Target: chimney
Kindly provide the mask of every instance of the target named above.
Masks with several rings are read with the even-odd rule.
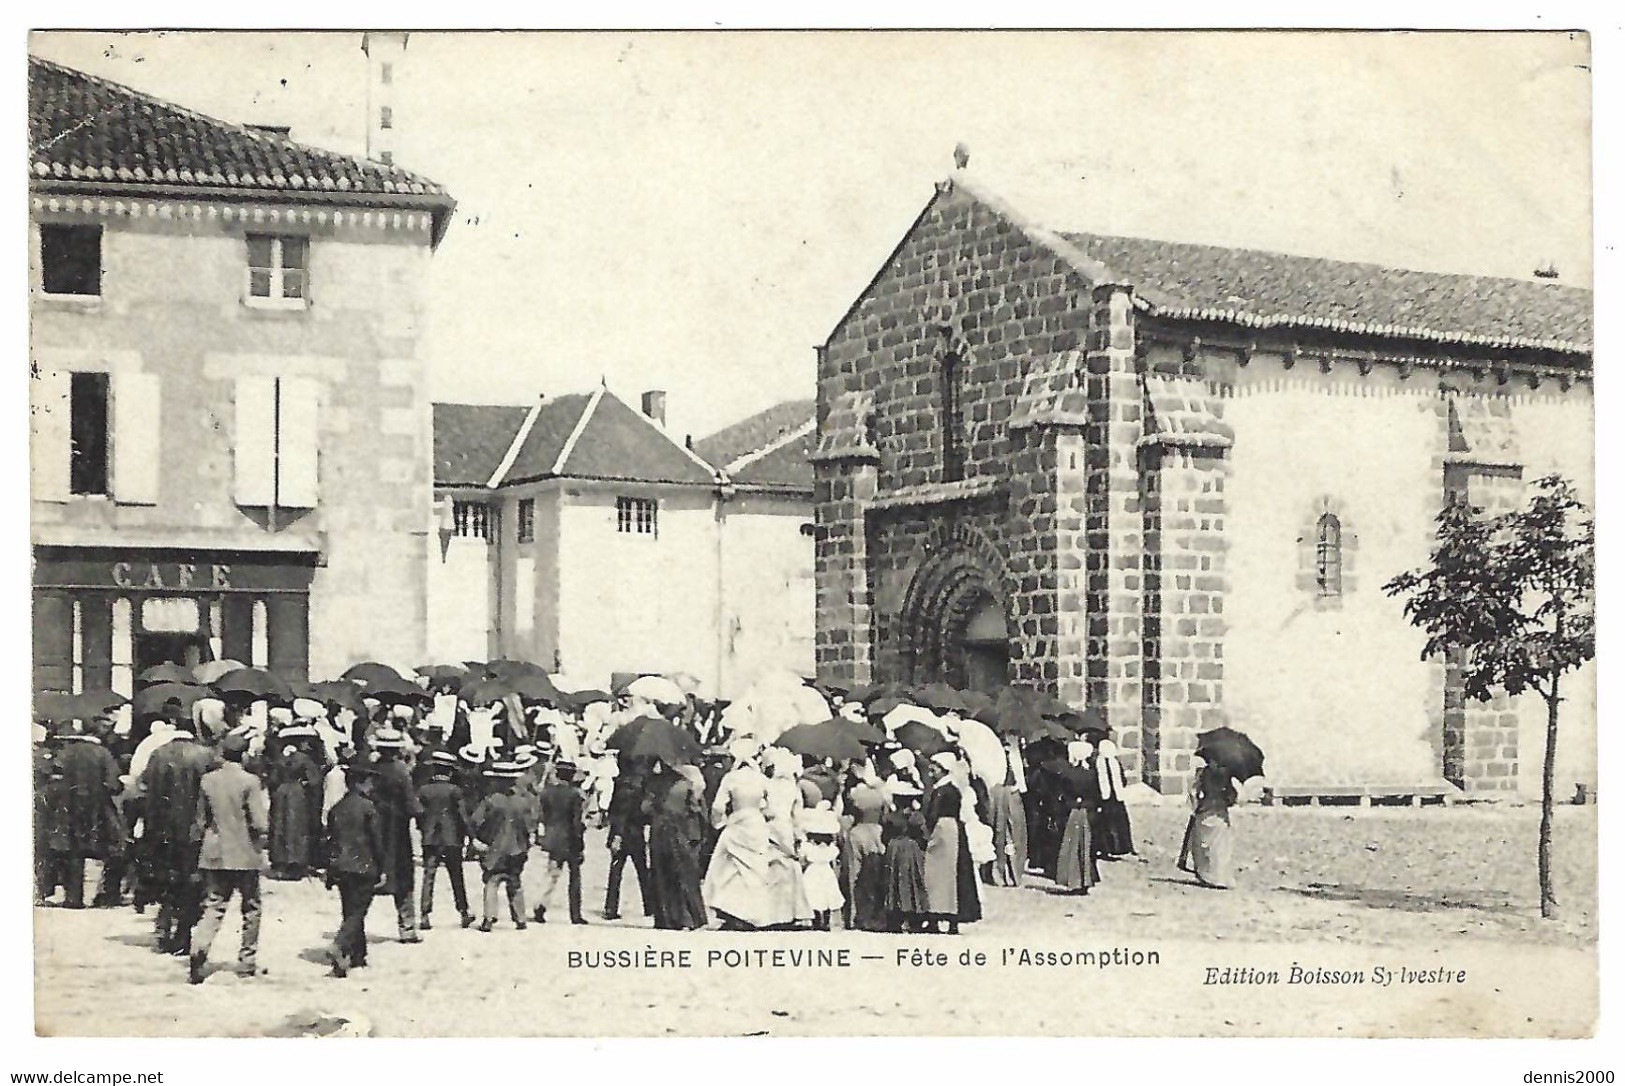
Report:
[[[666,392],[662,390],[650,390],[643,393],[641,402],[642,412],[660,426],[664,427],[666,416]]]
[[[408,34],[403,32],[368,32],[363,34],[362,47],[368,63],[368,105],[366,155],[368,159],[391,166],[394,160],[395,132],[397,127],[395,85],[398,80],[407,44]]]

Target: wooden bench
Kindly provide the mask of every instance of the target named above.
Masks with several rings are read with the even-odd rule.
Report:
[[[1405,805],[1420,807],[1429,802],[1450,807],[1461,794],[1455,786],[1442,780],[1437,782],[1387,785],[1286,785],[1266,787],[1262,795],[1263,805],[1300,806],[1342,806]]]

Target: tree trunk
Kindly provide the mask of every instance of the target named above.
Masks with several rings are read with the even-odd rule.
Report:
[[[1538,873],[1541,915],[1543,919],[1552,920],[1558,919],[1558,906],[1552,884],[1551,855],[1551,837],[1554,802],[1555,753],[1560,699],[1558,695],[1558,677],[1553,674],[1550,694],[1546,697],[1548,712],[1542,781],[1541,815],[1538,843]]]

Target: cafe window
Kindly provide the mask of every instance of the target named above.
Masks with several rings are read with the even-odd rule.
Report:
[[[657,535],[658,502],[654,499],[626,497],[618,497],[617,502],[617,532],[624,534],[646,535],[653,536]]]
[[[40,229],[41,241],[41,285],[46,295],[97,296],[101,295],[102,228],[98,226],[43,225]]]
[[[518,499],[517,508],[517,541],[522,544],[535,542],[535,499],[531,498]]]
[[[109,374],[95,372],[73,372],[70,383],[70,492],[75,495],[107,495],[109,491],[111,454]]]
[[[309,239],[303,236],[251,234],[247,236],[248,277],[246,298],[251,305],[298,308],[309,303]]]
[[[495,517],[492,508],[484,502],[459,500],[453,502],[453,535],[458,538],[480,539],[490,543],[494,538]]]

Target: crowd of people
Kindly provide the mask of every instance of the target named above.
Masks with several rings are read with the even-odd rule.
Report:
[[[419,944],[431,929],[442,871],[461,927],[490,932],[505,918],[517,929],[546,923],[562,882],[569,923],[585,924],[581,874],[589,826],[605,828],[609,867],[602,918],[619,920],[625,867],[633,868],[643,911],[657,929],[823,929],[952,934],[983,917],[983,885],[1020,886],[1038,872],[1068,893],[1086,894],[1101,881],[1101,863],[1135,855],[1122,764],[1100,717],[1012,686],[994,697],[944,687],[837,690],[804,683],[786,699],[752,695],[738,706],[702,701],[672,677],[620,675],[608,690],[562,690],[535,665],[504,661],[422,669],[411,679],[380,664],[359,665],[340,681],[305,685],[239,666],[209,669],[210,682],[174,673],[146,674],[133,702],[79,695],[41,706],[36,735],[36,902],[62,890],[65,907],[84,907],[87,858],[102,862],[92,907],[153,908],[157,949],[187,960],[190,980],[202,981],[212,944],[234,898],[243,916],[237,971],[257,974],[262,879],[322,878],[337,895],[341,921],[327,957],[336,976],[367,965],[366,917],[377,896],[392,898],[400,942]],[[1198,775],[1181,864],[1208,885],[1228,885],[1230,774],[1214,765]],[[478,863],[482,894],[470,899],[466,863]]]

